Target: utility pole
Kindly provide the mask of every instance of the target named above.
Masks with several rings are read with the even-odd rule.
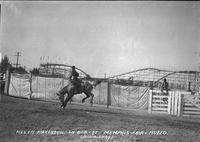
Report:
[[[106,78],[106,73],[104,73],[104,78]]]
[[[18,66],[19,64],[20,66],[19,62],[19,56],[21,56],[21,52],[16,52],[16,55],[14,56],[17,56],[16,64],[13,65],[16,65],[16,69]]]

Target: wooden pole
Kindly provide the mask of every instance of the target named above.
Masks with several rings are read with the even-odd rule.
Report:
[[[183,100],[184,95],[180,93],[179,92],[179,97],[178,101],[179,99],[178,108],[178,116],[182,116],[183,114],[183,110],[184,98]]]
[[[170,116],[171,113],[171,109],[172,103],[171,99],[172,101],[172,92],[170,90],[169,92],[168,105],[168,113]]]
[[[175,100],[174,105],[174,115],[176,115],[177,117],[178,113],[178,103],[179,95],[178,97],[179,93],[180,92],[175,92],[174,97],[175,98],[174,102]]]
[[[32,95],[32,91],[33,93],[32,88],[32,73],[30,73],[30,95],[28,99],[31,99]]]
[[[11,75],[9,70],[7,70],[6,73],[5,80],[5,84],[4,93],[7,95],[9,95],[9,91],[10,81]]]
[[[153,91],[151,89],[149,92],[149,102],[148,109],[148,113],[152,113],[152,107],[153,95]]]
[[[171,105],[172,103],[171,107],[172,105],[171,110],[172,110],[171,115],[175,115],[175,92],[173,90],[172,97],[172,101]]]
[[[111,106],[111,84],[112,83],[108,82],[107,87],[107,107],[108,109],[110,104]]]
[[[174,114],[173,110],[174,112],[174,92],[172,92],[171,97],[171,110],[170,115],[173,115]]]
[[[46,102],[46,76],[45,78],[45,96],[44,97]]]

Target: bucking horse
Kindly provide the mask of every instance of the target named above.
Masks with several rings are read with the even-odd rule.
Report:
[[[82,99],[82,103],[85,102],[86,99],[90,97],[91,97],[90,103],[92,107],[93,103],[93,99],[94,95],[92,92],[92,91],[97,85],[101,83],[101,81],[99,80],[93,80],[95,81],[91,81],[94,83],[90,83],[89,81],[81,81],[81,83],[79,87],[78,88],[74,85],[73,81],[69,81],[69,84],[68,84],[58,92],[56,93],[59,98],[59,99],[61,103],[61,108],[65,108],[69,100],[70,101],[74,95],[83,93],[87,96],[86,97]],[[67,94],[67,96],[65,100],[64,97],[65,99],[65,94]]]

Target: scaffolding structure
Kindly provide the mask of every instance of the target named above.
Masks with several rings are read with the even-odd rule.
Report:
[[[144,69],[140,69],[129,72],[108,77],[107,79],[103,78],[104,81],[108,81],[121,85],[130,85],[135,86],[150,87],[152,86],[156,88],[160,88],[163,79],[166,78],[169,85],[170,90],[183,90],[187,91],[200,92],[200,72],[196,71],[176,71],[164,70],[153,68],[142,68]],[[68,78],[69,72],[72,66],[63,64],[47,63],[42,63],[44,64],[40,64],[40,68],[39,69],[40,75],[53,75],[58,76],[62,78]],[[82,78],[87,78],[89,75],[85,72],[82,70],[78,68],[76,68],[79,73],[81,79]]]
[[[125,73],[109,77],[110,79],[117,80],[125,80],[128,82],[132,81],[133,84],[138,84],[136,83],[140,82],[139,85],[144,86],[148,86],[148,84],[154,84],[155,87],[160,87],[161,83],[162,83],[162,79],[166,78],[169,84],[169,88],[172,90],[185,90],[199,92],[200,87],[200,72],[194,71],[176,71],[162,70],[154,68],[146,68],[142,69],[136,70],[129,72]]]
[[[64,78],[68,78],[68,76],[72,66],[63,64],[49,63],[42,63],[44,64],[40,64],[39,73],[41,75],[52,75]],[[83,78],[89,76],[89,75],[82,70],[76,67],[77,72],[78,72],[80,77]]]

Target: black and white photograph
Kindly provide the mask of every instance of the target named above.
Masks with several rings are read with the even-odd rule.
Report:
[[[200,1],[61,1],[42,1],[0,0],[0,7],[0,134],[0,142],[200,142]]]

